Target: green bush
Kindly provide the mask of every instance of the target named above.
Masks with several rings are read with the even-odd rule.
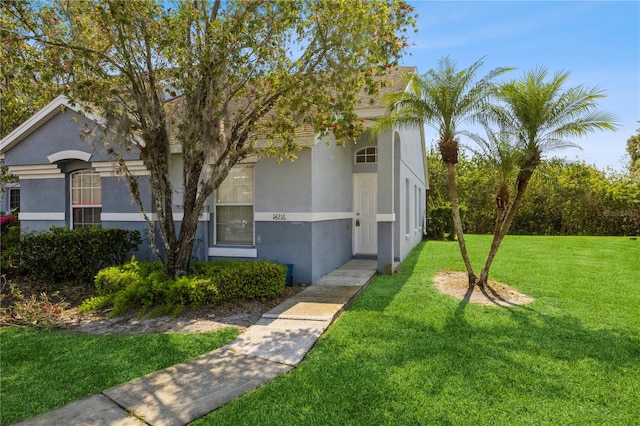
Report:
[[[20,242],[19,255],[21,272],[34,278],[54,283],[67,282],[85,283],[92,282],[97,272],[106,267],[123,263],[129,251],[136,250],[142,240],[139,232],[119,229],[104,229],[95,227],[70,230],[63,227],[52,227],[50,231],[42,232],[34,232],[23,235]]]
[[[453,240],[455,237],[455,230],[452,217],[452,211],[450,203],[431,207],[428,228],[428,235],[436,239],[446,239]],[[460,207],[460,213],[463,224],[464,222],[467,210],[466,206],[462,205]]]
[[[11,277],[17,274],[19,270],[20,256],[20,227],[19,222],[15,221],[5,222],[0,228],[0,269],[3,275]]]
[[[120,315],[132,309],[139,309],[139,315],[143,315],[150,311],[155,312],[177,314],[186,306],[198,307],[207,304],[213,304],[223,301],[257,298],[264,301],[284,293],[287,268],[283,265],[263,261],[253,262],[231,261],[207,262],[192,262],[189,276],[168,279],[160,263],[140,263],[135,258],[123,265],[105,268],[96,275],[95,282],[99,297],[86,300],[80,307],[81,311],[101,309],[112,306],[111,316]]]

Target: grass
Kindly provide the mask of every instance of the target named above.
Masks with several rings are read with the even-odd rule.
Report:
[[[387,425],[453,424],[457,425],[522,424],[640,424],[640,334],[640,242],[628,238],[586,237],[534,237],[507,236],[490,276],[536,298],[531,305],[507,308],[472,305],[441,294],[433,288],[432,277],[441,269],[463,270],[456,243],[430,241],[419,246],[404,262],[400,274],[377,277],[346,313],[329,329],[298,368],[196,421],[194,425]],[[491,241],[487,236],[469,236],[468,242],[472,258],[481,263]]]
[[[213,333],[191,334],[151,334],[129,335],[82,335],[58,331],[36,330],[14,327],[0,329],[1,348],[0,409],[0,423],[5,424],[34,416],[73,401],[147,374],[196,357],[222,346],[236,337],[239,331],[232,327]]]

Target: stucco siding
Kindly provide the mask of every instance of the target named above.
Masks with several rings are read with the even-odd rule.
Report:
[[[110,157],[105,151],[101,140],[99,139],[94,143],[83,137],[83,130],[92,128],[92,122],[68,109],[54,116],[25,139],[5,153],[5,165],[51,164],[47,156],[63,151],[76,150],[91,154],[91,161],[110,161]],[[134,151],[126,154],[127,159],[136,158]],[[112,147],[118,146],[112,143]]]
[[[66,179],[28,179],[20,182],[21,194],[21,213],[32,212],[56,212],[65,213],[68,202],[68,197],[66,185]]]
[[[293,161],[284,159],[280,164],[271,158],[260,159],[255,165],[255,193],[254,207],[256,212],[311,212],[312,205],[311,198],[312,187],[311,180],[311,149],[305,148],[295,154],[299,157]]]
[[[344,146],[337,146],[332,141],[328,145],[321,141],[312,150],[312,211],[317,212],[350,212],[353,208],[352,157],[351,148]]]
[[[312,269],[311,282],[315,281],[328,272],[349,261],[352,257],[352,219],[336,220],[315,222],[312,227],[312,249],[313,253],[312,258]]]
[[[102,189],[102,209],[103,213],[117,213],[136,214],[140,213],[139,208],[132,195],[128,184],[124,178],[118,177],[101,177]],[[138,176],[138,187],[143,204],[147,213],[152,213],[151,192],[149,178],[148,176]]]
[[[293,264],[293,281],[297,283],[311,283],[313,280],[313,266],[311,261],[313,256],[312,244],[312,224],[304,222],[256,222],[256,246],[258,250],[258,258],[285,264]]]
[[[399,157],[396,166],[396,172],[398,177],[396,188],[399,193],[396,197],[396,204],[398,212],[397,221],[396,256],[398,260],[403,260],[422,239],[422,229],[425,210],[425,174],[420,129],[416,128],[404,128],[399,131],[400,146],[398,151]]]

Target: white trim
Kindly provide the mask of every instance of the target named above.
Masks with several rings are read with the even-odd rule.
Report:
[[[142,214],[143,213],[137,212],[139,213],[101,213],[101,222],[145,222],[146,220]],[[156,221],[158,216],[154,213],[149,215],[151,221]]]
[[[40,220],[61,221],[65,220],[65,212],[19,212],[19,220],[30,221]]]
[[[315,222],[348,219],[353,219],[354,215],[353,212],[254,212],[254,222]]]
[[[141,212],[136,213],[101,213],[101,221],[120,222],[145,222],[146,220]],[[174,212],[173,217],[175,222],[182,221],[184,217],[183,213]],[[210,220],[210,216],[204,212],[199,216],[198,221],[205,222]],[[150,219],[154,222],[158,220],[158,216],[156,213],[152,213],[147,215],[151,218]]]
[[[26,179],[43,179],[64,178],[65,176],[55,164],[45,164],[41,165],[17,165],[9,166],[10,173],[17,175],[21,180]]]
[[[257,258],[257,248],[229,247],[210,247],[208,250],[208,256],[215,257],[232,257],[253,258]]]
[[[202,221],[206,222],[210,221],[210,215],[205,212],[203,212],[198,216],[198,221]],[[183,221],[184,215],[184,213],[173,212],[173,217],[174,221]]]
[[[376,221],[379,222],[395,222],[396,218],[395,212],[390,214],[377,214],[376,217]]]
[[[70,160],[75,159],[84,161],[88,163],[93,154],[77,150],[63,150],[65,151],[60,151],[50,155],[47,157],[50,163],[55,163],[62,160]]]
[[[105,177],[122,176],[118,171],[119,166],[117,162],[109,161],[103,162],[95,162],[91,164],[101,177]],[[135,176],[141,176],[150,175],[150,171],[147,169],[142,160],[126,160],[125,164],[130,172]]]

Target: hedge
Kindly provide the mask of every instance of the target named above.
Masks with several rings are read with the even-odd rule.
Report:
[[[213,304],[224,301],[243,299],[259,299],[263,301],[280,295],[284,293],[287,267],[276,263],[261,261],[238,261],[192,262],[189,275],[172,279],[167,277],[160,263],[140,263],[135,258],[123,265],[106,268],[97,273],[95,283],[99,296],[85,301],[81,307],[81,311],[97,310],[112,307],[111,315],[116,316],[133,309],[138,310],[140,315],[147,314],[153,307],[153,312],[157,314],[169,313],[176,315],[188,305],[196,308],[205,304]]]

